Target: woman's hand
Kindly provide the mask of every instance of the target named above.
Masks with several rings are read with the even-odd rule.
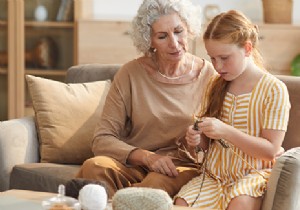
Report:
[[[146,155],[144,159],[144,164],[152,171],[163,174],[169,176],[173,177],[178,175],[178,170],[177,172],[176,167],[173,162],[170,156],[162,156],[154,153],[150,153]]]

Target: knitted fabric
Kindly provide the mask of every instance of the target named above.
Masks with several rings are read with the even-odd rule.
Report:
[[[171,197],[165,191],[158,189],[147,188],[137,187],[128,187],[130,188],[125,188],[120,190],[116,192],[112,199],[112,206],[113,210],[165,210],[169,210],[173,209],[173,203]]]

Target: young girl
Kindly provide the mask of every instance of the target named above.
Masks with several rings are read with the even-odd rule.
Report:
[[[263,195],[266,189],[266,185],[276,156],[280,151],[287,127],[289,115],[290,103],[286,86],[275,77],[265,71],[262,64],[262,60],[257,50],[258,34],[257,27],[250,22],[244,15],[236,11],[228,11],[215,17],[208,26],[203,36],[206,49],[216,70],[219,74],[211,80],[211,84],[206,96],[203,110],[200,114],[200,119],[197,132],[191,125],[187,131],[186,140],[188,145],[193,149],[197,147],[206,152],[203,164],[203,173],[186,184],[175,197],[175,204],[180,205],[206,208],[234,210],[238,209],[249,210],[259,210],[261,205]]]

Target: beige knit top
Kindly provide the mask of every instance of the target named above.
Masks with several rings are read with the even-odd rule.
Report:
[[[103,155],[111,157],[125,164],[128,156],[131,151],[137,148],[148,150],[161,154],[172,156],[178,159],[177,146],[179,139],[184,138],[188,126],[192,124],[192,115],[199,112],[202,95],[205,90],[210,77],[215,73],[212,65],[207,61],[205,61],[201,71],[196,80],[192,82],[184,84],[172,84],[160,82],[149,75],[140,63],[136,60],[132,60],[123,66],[117,73],[107,96],[106,101],[101,118],[95,131],[92,148],[95,156]]]

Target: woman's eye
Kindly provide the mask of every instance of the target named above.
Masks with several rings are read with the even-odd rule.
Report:
[[[228,56],[224,57],[221,57],[222,60],[224,60],[228,59]]]
[[[166,37],[166,35],[162,35],[157,37],[159,38],[157,39],[165,39]]]
[[[174,32],[176,33],[174,34],[178,34],[183,32],[183,30],[179,30]]]

